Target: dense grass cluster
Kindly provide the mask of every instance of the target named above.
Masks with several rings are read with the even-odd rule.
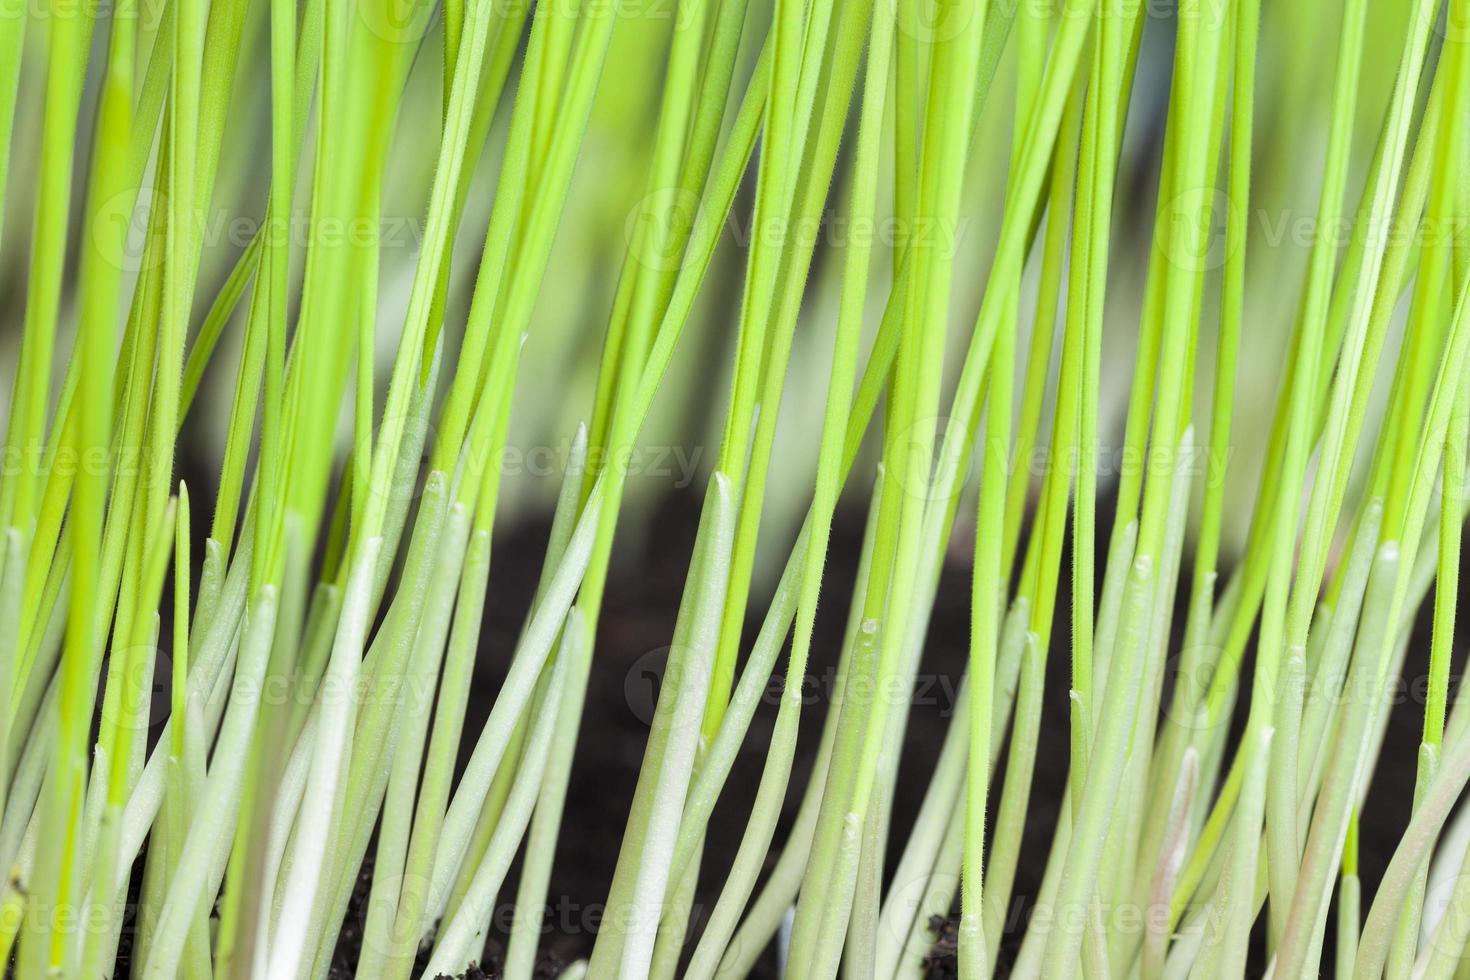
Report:
[[[884,980],[934,971],[935,917],[959,916],[949,940],[959,977],[1312,977],[1470,978],[1470,817],[1456,814],[1470,771],[1470,696],[1453,683],[1470,412],[1470,0],[132,0],[4,0],[0,10],[0,352],[10,384],[0,494],[0,957],[17,978],[389,980],[463,973],[501,933],[506,978],[534,976],[559,834],[616,818],[623,840],[598,930],[569,972],[603,980],[742,977],[775,960],[785,977]],[[566,806],[608,585],[672,481],[668,459],[702,491],[702,509],[630,811],[574,814]],[[903,750],[941,578],[971,585],[968,668],[938,761],[914,767]],[[533,561],[500,549],[535,514],[552,514],[535,596],[478,731],[467,725],[494,560]],[[1359,882],[1359,827],[1385,766],[1414,771],[1412,809],[1373,888]],[[852,589],[835,688],[817,709],[803,693],[825,590],[836,579]],[[1032,799],[1040,744],[1070,748],[1054,829]],[[859,558],[828,561],[836,515],[867,514]],[[1423,732],[1416,759],[1384,750],[1390,717],[1411,711]],[[734,861],[707,861],[714,815],[743,815]],[[779,703],[768,742],[751,735],[774,678]],[[758,783],[729,778],[740,755],[764,760]],[[821,740],[799,746],[802,713],[817,710]],[[913,827],[894,822],[899,797],[921,800]],[[1046,706],[1066,705],[1067,730],[1043,731]],[[1022,867],[1041,883],[1014,916]]]

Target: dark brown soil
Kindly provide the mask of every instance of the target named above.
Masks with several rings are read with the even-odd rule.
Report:
[[[620,539],[596,641],[596,653],[550,889],[538,976],[549,978],[591,951],[636,782],[665,651],[677,609],[698,516],[699,496],[689,493],[671,496],[659,507],[644,535],[631,528]],[[967,658],[969,623],[969,531],[959,528],[941,582],[921,671],[930,690],[912,710],[894,808],[891,840],[903,841],[910,829],[944,737]],[[1001,952],[1002,975],[1016,954],[1040,881],[1066,777],[1069,612],[1064,588],[1049,656],[1040,745],[1012,912]],[[466,758],[493,702],[535,587],[549,525],[545,519],[525,522],[497,536],[479,665],[466,719]],[[844,509],[836,522],[809,670],[812,696],[802,714],[801,739],[792,776],[792,787],[805,785],[828,702],[865,517],[860,509]],[[1409,696],[1395,712],[1361,823],[1360,866],[1365,895],[1372,895],[1408,819],[1423,704]],[[743,832],[775,716],[774,702],[760,709],[712,821],[693,912],[691,941],[698,938]],[[938,979],[955,977],[953,920],[937,920],[928,976]],[[344,927],[333,978],[352,976],[362,917],[356,899]],[[492,932],[483,955],[462,974],[471,980],[497,976],[506,936]],[[772,865],[789,830],[798,794],[792,792],[767,865]],[[753,594],[745,642],[753,638],[769,595]],[[1428,649],[1428,606],[1420,616],[1411,663]],[[774,950],[767,950],[752,977],[777,977]],[[127,976],[130,930],[125,929],[117,976]],[[513,896],[516,880],[513,872],[501,895]],[[1422,678],[1425,664],[1418,662],[1405,672]],[[365,896],[371,865],[366,867],[358,900]],[[890,874],[901,848],[889,847]],[[141,858],[133,882],[142,878]]]
[[[589,955],[611,879],[647,736],[652,707],[688,564],[700,500],[693,494],[669,498],[656,514],[643,553],[630,557],[626,544],[610,578],[550,891],[546,951],[565,963]],[[957,554],[942,583],[924,668],[931,691],[912,711],[901,783],[894,807],[895,834],[903,835],[911,826],[949,720],[967,652],[969,609],[966,556]],[[481,658],[465,731],[478,732],[492,704],[535,585],[547,532],[544,524],[515,529],[496,545]],[[833,532],[830,582],[825,584],[808,674],[814,679],[802,716],[801,737],[792,777],[793,786],[803,785],[808,777],[826,708],[862,533],[863,513],[855,511],[842,514]],[[692,937],[697,938],[735,854],[750,808],[776,714],[774,699],[760,708],[712,821],[695,902]],[[755,594],[745,640],[753,638],[769,597]],[[788,832],[798,794],[792,793],[777,833],[776,848]],[[769,950],[754,975],[774,978],[777,963]],[[484,962],[495,963],[495,951],[505,936],[492,936]],[[785,662],[778,662],[776,680],[784,676]],[[502,893],[513,894],[513,878]]]
[[[697,496],[672,497],[660,508],[643,554],[624,558],[611,576],[597,640],[597,650],[552,881],[547,949],[566,963],[589,954],[595,937],[595,920],[609,887],[648,732],[647,725],[687,566],[698,514]],[[912,710],[894,810],[893,840],[904,840],[915,817],[947,728],[968,653],[969,595],[967,546],[957,547],[943,575],[922,670],[927,691]],[[481,661],[466,731],[477,732],[503,679],[506,660],[529,602],[546,536],[545,526],[530,526],[514,532],[497,547]],[[809,670],[812,695],[802,713],[801,739],[792,777],[794,788],[807,780],[825,712],[862,536],[863,512],[851,509],[840,514],[833,531],[829,581],[825,583]],[[694,909],[692,937],[697,938],[733,858],[747,819],[776,713],[774,702],[760,709],[712,821]],[[1027,853],[1045,853],[1065,773],[1065,736],[1041,749],[1033,807],[1034,827],[1027,830]],[[1066,706],[1049,697],[1044,729],[1065,732]],[[754,595],[746,640],[753,638],[769,596]],[[1023,865],[1018,876],[1019,894],[1033,892],[1041,869]],[[792,792],[774,845],[778,850],[793,820],[798,793]],[[776,977],[775,952],[768,950],[753,976]],[[1053,688],[1065,692],[1065,663]],[[897,862],[899,847],[890,848],[890,864]],[[942,953],[936,960],[937,975],[943,975]],[[780,854],[774,849],[767,868]]]
[[[645,743],[654,682],[673,623],[698,514],[697,496],[669,498],[657,513],[644,553],[623,559],[611,577],[597,640],[597,651],[552,882],[547,951],[566,963],[589,954],[595,935],[595,916],[608,890]],[[906,839],[946,732],[968,651],[969,597],[967,532],[960,529],[941,581],[922,670],[931,695],[913,708],[895,805],[892,840]],[[1069,612],[1064,588],[1052,640],[1036,770],[1011,920],[1001,952],[1002,974],[1016,953],[1037,892],[1064,787],[1068,760]],[[1423,704],[1408,696],[1395,711],[1361,824],[1360,869],[1365,895],[1372,895],[1408,820],[1415,766],[1391,763],[1416,757]],[[530,525],[511,534],[497,549],[482,662],[467,731],[477,731],[491,705],[532,590],[547,530]],[[774,704],[760,710],[712,822],[693,915],[692,937],[698,937],[744,828],[775,715]],[[836,523],[810,667],[811,677],[823,679],[833,670],[861,540],[863,513],[846,509]],[[791,785],[800,786],[807,780],[827,701],[818,695],[802,713],[802,737]],[[954,977],[953,927],[938,921],[930,977]],[[1428,606],[1417,624],[1414,650],[1428,650]],[[797,793],[792,793],[775,842],[778,850],[793,818]],[[753,977],[777,977],[774,953],[769,949]],[[754,615],[747,624],[747,643],[760,624]],[[754,596],[751,607],[763,612],[767,596]],[[901,848],[889,848],[890,874]],[[1176,631],[1184,622],[1183,609],[1175,617]],[[1106,523],[1111,502],[1099,507]],[[1422,663],[1405,673],[1423,675]],[[494,963],[494,938],[486,961]]]

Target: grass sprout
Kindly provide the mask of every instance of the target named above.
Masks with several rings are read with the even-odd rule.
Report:
[[[1457,978],[1470,976],[1470,714],[1460,600],[1470,411],[1470,1],[1014,0],[542,0],[0,0],[0,361],[7,373],[0,515],[0,968],[13,977],[158,980],[845,978]]]

